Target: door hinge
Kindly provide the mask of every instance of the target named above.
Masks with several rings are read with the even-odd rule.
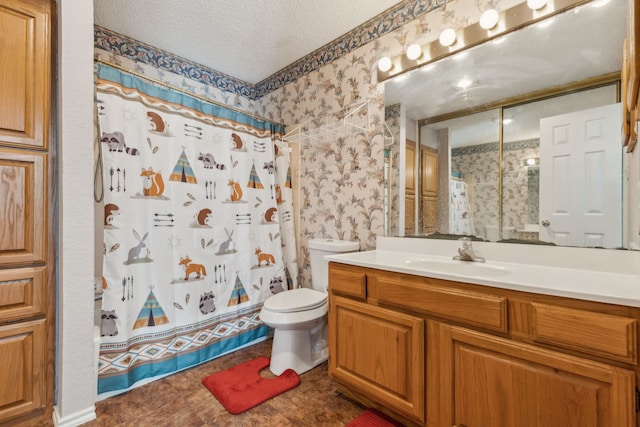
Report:
[[[636,386],[635,393],[635,406],[636,412],[640,412],[640,391]]]

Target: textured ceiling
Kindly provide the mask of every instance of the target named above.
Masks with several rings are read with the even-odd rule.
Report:
[[[252,84],[258,83],[283,68],[344,34],[396,4],[399,0],[183,0],[94,0],[95,24],[180,56]]]

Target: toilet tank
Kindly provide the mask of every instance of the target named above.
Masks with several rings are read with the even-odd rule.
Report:
[[[310,256],[311,274],[312,285],[313,289],[323,292],[327,292],[328,286],[328,261],[324,261],[324,256],[341,253],[354,252],[359,250],[359,242],[348,241],[332,239],[309,239],[308,244]]]

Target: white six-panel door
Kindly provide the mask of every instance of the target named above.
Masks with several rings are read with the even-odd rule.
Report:
[[[611,105],[540,119],[540,240],[549,241],[564,246],[597,247],[613,248],[622,246],[622,187],[621,104]]]

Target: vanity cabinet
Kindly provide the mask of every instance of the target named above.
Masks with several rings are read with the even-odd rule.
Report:
[[[436,427],[551,426],[595,426],[628,427],[637,426],[636,407],[636,386],[639,373],[637,352],[640,309],[629,307],[523,292],[361,267],[331,262],[329,268],[330,309],[329,314],[329,373],[336,379],[340,391],[368,406],[374,406],[408,425]]]
[[[548,350],[468,329],[435,322],[428,322],[429,359],[435,368],[431,374],[435,376],[429,397],[434,404],[432,426],[574,426],[578,427],[617,426],[632,426],[635,409],[633,400],[634,380],[633,371],[579,357]]]

